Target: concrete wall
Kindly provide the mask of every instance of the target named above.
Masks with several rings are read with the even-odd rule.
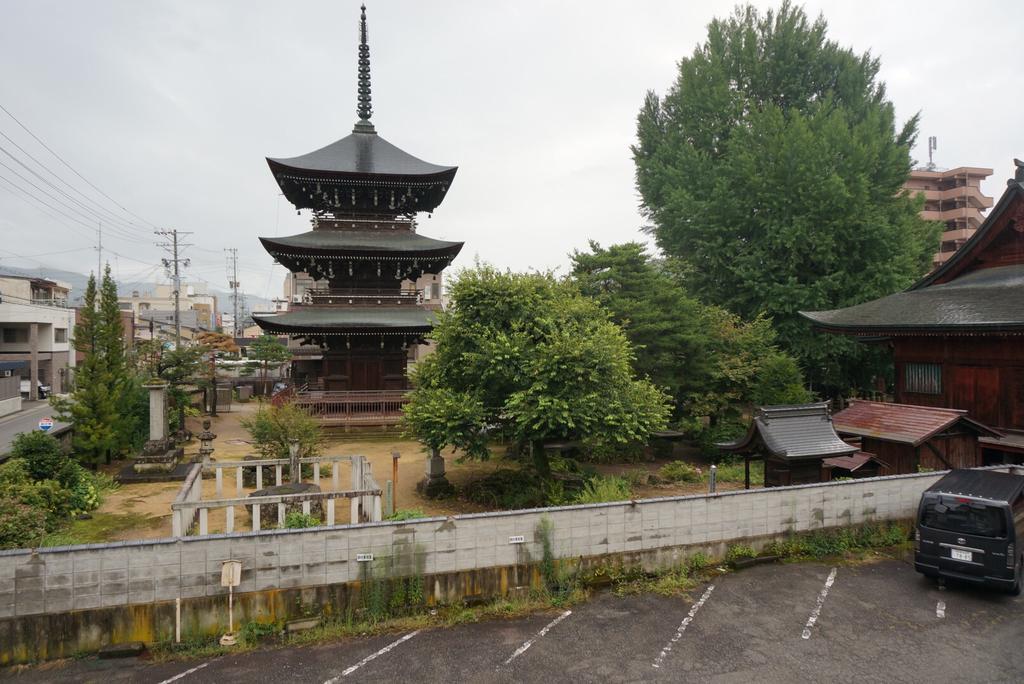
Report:
[[[186,615],[227,592],[220,585],[221,561],[231,558],[242,560],[241,601],[265,600],[281,591],[354,584],[373,578],[421,575],[428,579],[423,591],[441,601],[453,595],[432,578],[500,569],[535,567],[543,553],[538,527],[542,519],[550,520],[553,551],[556,558],[627,559],[650,568],[676,563],[695,548],[721,555],[729,543],[742,540],[760,543],[791,532],[856,524],[872,520],[906,519],[914,514],[921,493],[944,473],[928,473],[702,496],[675,497],[632,502],[482,514],[304,530],[289,530],[48,549],[0,551],[0,663],[47,656],[59,649],[97,648],[115,637],[90,625],[77,611],[99,611],[109,621],[112,608],[127,611],[118,619],[136,622],[132,638],[167,637],[165,603],[183,598]],[[487,593],[507,591],[507,580],[498,580]],[[373,553],[373,562],[357,561],[357,554]],[[525,538],[523,543],[509,543],[517,534]],[[208,628],[216,630],[216,614]]]
[[[0,399],[0,417],[20,411],[22,408],[22,400],[19,392],[17,396],[6,399]]]

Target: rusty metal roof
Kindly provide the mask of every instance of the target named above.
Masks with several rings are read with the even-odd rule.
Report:
[[[855,471],[870,461],[878,462],[878,459],[872,454],[864,452],[858,452],[849,456],[840,456],[823,459],[822,465],[840,468],[851,472]]]
[[[858,451],[857,447],[843,442],[836,433],[829,416],[827,403],[762,407],[757,410],[752,425],[745,436],[734,442],[716,444],[720,449],[737,452],[751,452],[763,449],[773,456],[788,459],[795,459],[852,454]]]
[[[833,419],[836,431],[843,434],[877,438],[882,440],[918,446],[934,436],[958,424],[982,435],[1000,436],[998,432],[968,417],[966,410],[853,400],[849,407],[834,414]]]

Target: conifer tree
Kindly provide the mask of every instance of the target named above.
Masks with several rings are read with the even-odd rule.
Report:
[[[102,351],[103,347],[101,336],[101,313],[97,308],[97,287],[95,275],[89,278],[73,338],[74,348],[85,356],[76,369],[75,386],[70,398],[53,397],[51,401],[61,419],[74,424],[73,449],[75,457],[84,464],[94,467],[108,459],[116,444],[115,426],[117,414],[117,406],[109,391],[111,383]]]
[[[99,311],[97,330],[97,351],[105,369],[105,378],[108,395],[114,407],[123,406],[128,395],[131,378],[129,372],[125,350],[124,337],[124,329],[118,304],[117,286],[111,275],[111,268],[107,263],[100,288]],[[114,411],[114,448],[118,454],[131,446],[131,438],[135,431],[136,416],[129,412]]]

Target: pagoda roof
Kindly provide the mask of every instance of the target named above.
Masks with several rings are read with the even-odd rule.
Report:
[[[357,130],[351,134],[315,151],[292,158],[266,158],[272,170],[285,169],[295,172],[307,172],[312,175],[323,174],[352,174],[382,176],[428,177],[442,175],[454,176],[457,166],[442,166],[426,162],[402,150],[374,132],[365,132]]]
[[[897,335],[1007,333],[1024,332],[1024,163],[1015,161],[1018,167],[1016,177],[1008,181],[1007,189],[976,233],[941,266],[904,291],[845,308],[800,313],[817,328],[831,332],[863,336],[885,337]]]
[[[308,334],[323,335],[362,334],[379,333],[385,334],[424,333],[432,329],[436,320],[434,312],[420,307],[410,306],[339,307],[335,306],[318,307],[314,306],[302,306],[283,313],[251,316],[264,331],[296,335]]]
[[[270,254],[285,253],[348,253],[392,255],[401,254],[413,256],[418,255],[442,255],[450,253],[457,254],[461,249],[464,243],[439,240],[407,231],[397,231],[389,232],[365,230],[361,231],[315,230],[288,237],[260,237],[261,242]]]

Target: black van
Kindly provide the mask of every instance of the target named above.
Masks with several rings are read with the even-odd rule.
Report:
[[[915,533],[915,569],[930,577],[951,578],[1003,589],[1015,595],[1020,594],[1024,577],[1024,476],[984,470],[952,470],[922,494]]]

